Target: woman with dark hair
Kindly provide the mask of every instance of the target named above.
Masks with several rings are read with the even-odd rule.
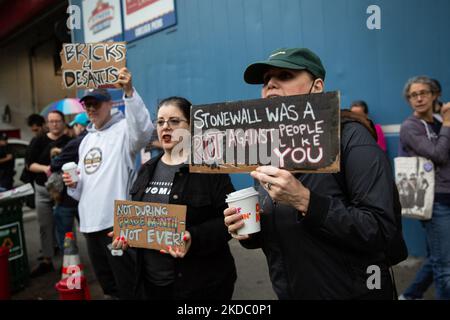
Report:
[[[353,112],[360,114],[364,116],[370,121],[369,118],[369,111],[368,106],[366,102],[362,100],[359,100],[352,102],[350,109]],[[385,137],[381,125],[377,124],[373,124],[376,131],[377,137],[377,143],[383,151],[387,152],[387,146]]]
[[[228,206],[225,202],[226,195],[235,191],[228,175],[213,175],[189,173],[187,161],[189,153],[178,145],[182,140],[189,141],[190,108],[192,103],[182,97],[170,97],[160,102],[155,128],[164,152],[143,165],[130,192],[134,201],[187,205],[185,241],[185,252],[169,248],[169,252],[144,249],[137,249],[137,284],[145,299],[155,300],[190,299],[214,299],[227,300],[232,298],[236,276],[235,264],[229,248],[228,242],[231,238],[223,222],[222,212]],[[116,238],[112,247],[126,249],[128,246],[125,240]],[[160,186],[167,188],[166,192],[161,191]]]
[[[429,255],[423,267],[419,271],[413,284],[405,292],[401,297],[408,299],[420,298],[422,294],[419,289],[418,283],[429,283],[430,279],[428,263],[432,266],[432,277],[435,283],[437,299],[450,299],[450,234],[447,230],[450,230],[450,103],[443,104],[441,111],[442,122],[433,115],[433,108],[439,96],[440,90],[436,82],[425,76],[420,76],[409,79],[404,88],[404,96],[413,110],[413,114],[402,123],[400,134],[401,151],[407,156],[418,156],[426,158],[432,161],[435,167],[435,188],[432,218],[423,222],[426,232]]]

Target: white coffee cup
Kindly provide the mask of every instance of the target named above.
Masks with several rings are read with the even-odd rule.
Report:
[[[244,226],[236,231],[238,235],[246,235],[256,233],[261,230],[260,221],[260,208],[258,200],[258,192],[252,187],[244,189],[228,194],[226,201],[229,207],[236,208],[238,212],[243,216]]]
[[[78,182],[79,178],[78,177],[77,171],[78,167],[76,163],[74,162],[68,162],[70,163],[65,163],[62,167],[62,169],[64,173],[68,173],[70,175],[73,182]]]

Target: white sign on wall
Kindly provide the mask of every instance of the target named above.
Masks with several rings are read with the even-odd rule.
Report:
[[[82,5],[83,19],[84,41],[86,43],[110,41],[108,40],[117,41],[122,41],[122,30],[121,7],[120,0],[83,0]]]
[[[151,34],[176,24],[175,5],[173,0],[122,0],[124,19],[124,27],[125,31],[124,36],[124,40],[129,42],[137,38]]]

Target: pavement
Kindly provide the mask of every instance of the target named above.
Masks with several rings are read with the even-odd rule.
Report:
[[[273,291],[270,282],[266,260],[261,250],[247,250],[241,247],[237,240],[233,239],[230,243],[231,250],[235,258],[236,265],[238,272],[238,279],[236,283],[233,298],[235,300],[247,300],[251,299],[262,300],[275,300],[276,296]],[[12,300],[58,300],[58,294],[55,288],[55,284],[60,280],[61,276],[59,272],[55,271],[34,279],[30,279],[25,289],[12,295]],[[30,269],[39,262],[37,260],[40,254],[39,229],[35,210],[24,207],[23,212],[24,227],[28,257]],[[96,300],[100,300],[104,298],[101,288],[96,279],[90,262],[88,257],[85,239],[83,235],[77,232],[76,237],[81,261],[85,266],[85,276],[87,277],[91,298]],[[59,268],[62,264],[62,256],[58,254],[53,260],[55,268]]]
[[[276,296],[273,291],[268,274],[268,270],[266,260],[264,255],[260,249],[254,250],[249,250],[242,248],[238,242],[234,239],[230,241],[231,250],[235,259],[238,275],[233,296],[233,300],[275,300]],[[58,270],[34,279],[30,279],[25,289],[13,294],[12,300],[58,300],[58,294],[55,288],[55,284],[59,281],[61,276]],[[23,212],[24,226],[29,265],[31,269],[37,262],[40,248],[38,224],[35,210],[24,206]],[[422,258],[410,257],[395,267],[394,268],[395,277],[399,294],[404,290],[413,279],[422,261]],[[86,243],[84,238],[81,234],[77,233],[77,242],[79,249],[81,262],[85,265],[85,275],[88,280],[88,284],[92,299],[99,300],[104,298],[101,288],[95,278],[87,253]],[[432,300],[434,296],[434,288],[432,287],[424,295],[424,300]],[[56,269],[62,265],[62,255],[57,255],[53,261]]]

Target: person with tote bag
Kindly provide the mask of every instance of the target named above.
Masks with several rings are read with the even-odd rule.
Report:
[[[435,171],[434,199],[431,219],[422,221],[426,231],[427,244],[429,248],[429,261],[432,267],[437,299],[450,299],[450,231],[450,185],[450,103],[443,104],[441,111],[442,122],[433,116],[433,105],[438,96],[439,89],[433,80],[425,76],[419,76],[408,80],[403,91],[404,96],[415,112],[402,123],[400,133],[400,142],[404,155],[410,157],[421,157],[431,161]],[[416,201],[422,202],[423,195],[421,193],[418,200],[416,192]],[[422,180],[422,184],[426,183]]]

